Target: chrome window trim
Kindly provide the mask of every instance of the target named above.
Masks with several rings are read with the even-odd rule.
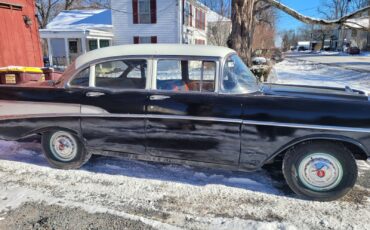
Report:
[[[220,61],[220,57],[206,56],[187,56],[183,55],[175,56],[167,56],[155,55],[157,56],[153,56],[153,65],[152,82],[152,86],[150,90],[154,92],[159,92],[163,93],[167,92],[182,93],[197,93],[208,94],[206,93],[213,94],[218,94],[218,84]],[[200,61],[205,62],[203,61],[215,62],[216,66],[215,65],[216,70],[215,75],[215,89],[213,92],[195,91],[188,91],[186,92],[182,91],[160,90],[158,90],[156,85],[157,75],[157,65],[159,60],[183,60],[196,61]]]
[[[227,59],[228,59],[233,55],[239,55],[235,52],[231,52],[223,58],[221,65],[222,63],[222,65],[220,69],[220,76],[218,84],[219,84],[219,94],[226,95],[239,95],[252,94],[257,92],[238,93],[222,92],[221,89],[222,82],[224,70],[226,63]],[[248,65],[247,68],[249,69]],[[257,81],[259,81],[258,78]]]
[[[95,72],[95,65],[90,65],[90,69],[89,82],[89,87],[94,88],[96,87]]]
[[[134,91],[141,92],[150,89],[148,84],[151,80],[148,81],[148,78],[151,78],[151,71],[150,67],[152,59],[148,56],[122,56],[118,57],[107,58],[96,60],[80,67],[79,69],[75,70],[75,71],[65,84],[64,88],[69,89],[81,89],[92,90],[92,91],[96,90],[100,90],[108,92],[136,92]],[[147,62],[147,74],[146,85],[144,89],[114,89],[107,87],[97,87],[95,84],[95,66],[106,62],[110,62],[124,60],[136,60],[140,59],[148,61]],[[70,83],[78,74],[79,73],[85,69],[86,68],[90,68],[89,85],[88,87],[82,86],[74,86],[70,85]]]
[[[135,91],[146,90],[148,87],[148,78],[150,78],[150,68],[149,64],[150,60],[150,57],[140,58],[133,58],[129,57],[131,58],[123,58],[113,59],[97,63],[93,64],[94,68],[92,72],[94,72],[94,74],[89,76],[94,78],[93,80],[89,79],[95,84],[91,87],[98,89],[100,89],[110,91]],[[96,86],[96,81],[95,66],[101,64],[107,63],[109,62],[122,61],[124,60],[145,60],[147,63],[146,78],[145,87],[142,89],[113,89],[109,87],[102,87]]]

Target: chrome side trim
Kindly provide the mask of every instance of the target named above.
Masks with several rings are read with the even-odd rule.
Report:
[[[325,130],[334,131],[355,132],[370,133],[370,129],[364,128],[356,128],[348,127],[334,126],[318,125],[302,124],[292,123],[272,122],[259,121],[247,120],[243,120],[243,124],[252,125],[268,126],[283,127],[295,128],[310,129]]]
[[[94,107],[83,107],[81,113],[59,113],[27,114],[23,114],[11,115],[0,117],[0,120],[24,119],[31,118],[47,118],[70,117],[77,117],[98,118],[102,117],[117,118],[128,118],[151,119],[167,119],[180,120],[207,121],[241,124],[246,125],[266,126],[279,127],[295,128],[306,129],[310,129],[331,131],[352,132],[370,133],[370,129],[366,128],[358,128],[335,126],[317,125],[299,124],[293,123],[273,122],[259,121],[249,120],[235,119],[212,117],[199,117],[195,116],[173,115],[157,115],[153,114],[149,115],[141,114],[113,114],[109,113],[104,110],[99,110]]]
[[[36,102],[18,101],[14,101],[0,100],[0,117],[3,116],[7,117],[16,116],[21,116],[28,115],[26,116],[37,115],[46,115],[51,113],[58,114],[73,114],[80,113],[81,109],[81,105],[79,104],[56,103],[50,102]]]

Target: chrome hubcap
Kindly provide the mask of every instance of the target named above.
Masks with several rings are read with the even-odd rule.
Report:
[[[328,154],[322,153],[315,153],[309,155],[302,160],[299,166],[298,171],[298,175],[302,183],[309,188],[315,191],[326,191],[334,188],[341,182],[343,175],[343,170],[342,166],[338,160],[334,157]]]
[[[77,153],[77,144],[75,138],[70,134],[66,132],[60,131],[53,134],[50,140],[50,148],[53,155],[57,160],[66,162],[72,160],[76,157]]]

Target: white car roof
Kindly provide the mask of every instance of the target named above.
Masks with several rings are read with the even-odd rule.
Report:
[[[196,45],[165,44],[137,44],[133,45],[129,45],[113,46],[105,48],[98,49],[87,53],[81,56],[76,59],[76,69],[90,62],[95,60],[113,57],[126,56],[149,56],[154,55],[175,56],[216,57],[224,57],[231,53],[235,53],[235,51],[229,48],[216,46]]]

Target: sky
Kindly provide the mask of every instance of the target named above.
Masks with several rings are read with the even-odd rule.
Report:
[[[282,3],[286,5],[307,16],[320,17],[318,13],[318,8],[320,4],[323,0],[281,0]],[[281,11],[279,11],[278,15],[277,26],[277,30],[280,31],[285,30],[296,29],[303,25],[303,23],[302,23]]]
[[[305,15],[313,17],[320,17],[320,14],[318,12],[318,8],[322,2],[324,0],[281,0],[281,4],[282,3]],[[279,10],[277,21],[277,32],[276,36],[275,43],[277,47],[280,47],[282,42],[281,38],[279,34],[280,31],[289,30],[295,30],[304,25],[304,24],[292,17]]]

